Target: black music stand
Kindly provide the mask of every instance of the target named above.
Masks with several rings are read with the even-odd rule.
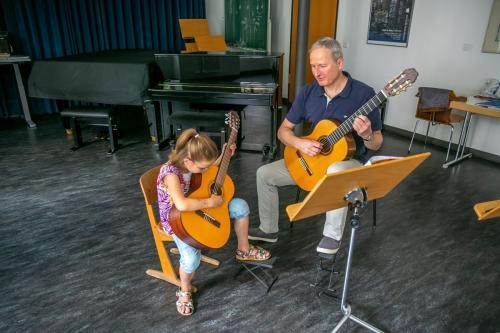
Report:
[[[360,214],[361,209],[365,207],[368,201],[384,197],[419,165],[430,156],[429,152],[403,158],[390,160],[367,166],[363,166],[325,175],[315,186],[303,202],[287,206],[286,210],[291,222],[349,205],[355,210],[349,222],[352,228],[347,259],[341,303],[341,311],[344,315],[332,332],[337,332],[344,323],[349,319],[374,332],[382,332],[382,331],[368,323],[352,315],[350,306],[347,302],[347,294],[349,285],[356,232],[360,227],[361,223]]]

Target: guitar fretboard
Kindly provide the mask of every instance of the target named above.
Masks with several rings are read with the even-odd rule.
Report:
[[[348,118],[338,127],[331,133],[326,137],[329,145],[331,146],[338,142],[342,138],[353,129],[353,123],[356,117],[363,115],[368,115],[372,111],[379,105],[387,99],[387,97],[383,90],[381,90],[354,113]]]
[[[225,177],[227,173],[228,168],[231,157],[231,151],[229,148],[230,145],[236,142],[237,134],[238,130],[232,129],[225,149],[220,163],[215,182],[215,184],[212,190],[212,194],[220,194],[220,189],[222,188]]]

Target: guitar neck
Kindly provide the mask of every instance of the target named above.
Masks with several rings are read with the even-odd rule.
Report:
[[[228,168],[231,157],[231,151],[229,148],[229,146],[236,142],[237,134],[238,130],[232,130],[225,149],[224,149],[222,157],[217,174],[215,182],[215,185],[212,190],[212,194],[217,194],[222,187]]]
[[[328,135],[328,140],[334,144],[342,138],[353,129],[353,123],[356,117],[363,115],[368,115],[372,111],[379,105],[387,99],[387,97],[383,90],[381,90],[354,113],[341,124],[338,128]]]

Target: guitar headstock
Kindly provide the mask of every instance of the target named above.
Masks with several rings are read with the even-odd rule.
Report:
[[[240,119],[237,112],[233,111],[230,111],[230,112],[226,114],[226,118],[225,121],[226,125],[231,128],[232,131],[238,131],[240,124]]]
[[[418,72],[413,68],[408,68],[403,71],[397,76],[390,81],[384,86],[384,90],[388,96],[394,96],[399,94],[403,92],[413,84],[418,76]]]

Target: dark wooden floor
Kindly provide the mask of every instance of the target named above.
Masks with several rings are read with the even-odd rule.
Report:
[[[0,129],[0,332],[270,332],[330,332],[341,317],[339,303],[326,297],[318,297],[312,287],[319,259],[315,251],[323,227],[323,216],[297,223],[291,231],[283,208],[294,201],[295,189],[291,187],[282,190],[279,242],[267,247],[279,258],[273,271],[280,277],[269,294],[247,274],[233,278],[239,267],[233,260],[235,246],[234,235],[226,248],[208,253],[222,261],[221,267],[202,266],[193,282],[201,289],[196,296],[196,313],[188,318],[180,317],[175,310],[175,287],[145,275],[145,269],[159,267],[138,182],[139,176],[148,169],[165,161],[169,151],[156,151],[144,135],[125,135],[121,140],[123,146],[113,157],[106,154],[107,144],[103,141],[94,143],[75,152],[70,151],[71,139],[65,137],[58,118],[38,119],[38,129],[31,130],[22,125]],[[429,148],[433,155],[387,197],[377,203],[378,225],[376,229],[371,228],[371,205],[365,210],[355,252],[349,298],[353,314],[384,330],[392,332],[500,332],[500,219],[477,223],[472,207],[475,203],[500,198],[500,165],[474,158],[450,169],[441,169],[444,153],[441,149]],[[251,224],[258,224],[255,182],[255,170],[265,162],[259,153],[237,153],[230,165],[230,173],[237,187],[236,195],[245,198],[252,206]],[[382,154],[406,155],[408,139],[386,133],[386,141]],[[338,258],[338,268],[343,274],[349,233],[348,228]],[[365,331],[350,321],[341,331]],[[335,286],[341,289],[342,281],[340,277]]]

